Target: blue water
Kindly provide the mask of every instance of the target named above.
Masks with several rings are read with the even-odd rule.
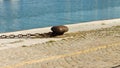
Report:
[[[120,18],[120,0],[0,0],[0,32],[8,32],[22,30],[37,28],[50,26],[59,25],[70,24],[82,22],[107,19]]]

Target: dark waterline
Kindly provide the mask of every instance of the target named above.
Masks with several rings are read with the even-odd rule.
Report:
[[[0,0],[0,32],[8,32],[22,30],[30,29],[35,28],[39,28],[44,27],[57,25],[72,24],[80,22],[85,22],[89,21],[102,20],[107,19],[120,18],[120,0]]]

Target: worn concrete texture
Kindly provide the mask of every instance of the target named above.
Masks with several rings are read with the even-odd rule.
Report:
[[[64,35],[56,37],[54,38],[64,38],[61,40],[56,41],[52,40],[45,43],[32,45],[33,46],[23,46],[16,48],[7,49],[3,50],[0,50],[0,68],[120,68],[120,26],[116,26],[109,28],[105,28],[97,30],[85,31],[79,32],[67,33]]]

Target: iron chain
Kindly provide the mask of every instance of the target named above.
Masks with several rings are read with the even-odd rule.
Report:
[[[44,33],[42,34],[38,33],[30,34],[32,33],[24,34],[20,34],[16,35],[12,34],[8,35],[0,35],[0,39],[13,39],[26,38],[42,38],[51,37],[52,36],[52,32],[48,32],[50,33]]]

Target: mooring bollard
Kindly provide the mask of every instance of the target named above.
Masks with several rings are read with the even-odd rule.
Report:
[[[61,26],[63,25],[59,26],[54,26],[50,29],[54,32],[52,34],[53,36],[62,35],[69,30],[67,26]]]

